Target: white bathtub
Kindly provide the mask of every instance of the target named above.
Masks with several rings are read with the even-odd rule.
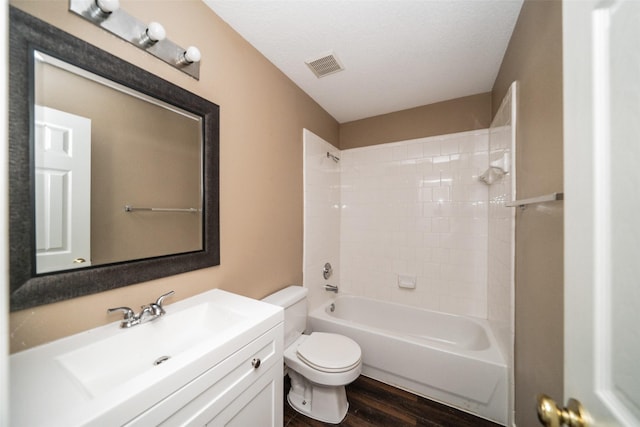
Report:
[[[339,295],[331,302],[312,311],[309,317],[309,326],[312,331],[334,332],[350,337],[360,344],[363,354],[363,374],[367,376],[505,425],[507,424],[507,368],[488,323],[481,319],[453,315],[355,296]],[[331,312],[331,304],[335,305],[335,311]]]

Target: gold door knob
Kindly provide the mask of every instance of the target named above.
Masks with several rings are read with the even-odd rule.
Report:
[[[537,411],[539,420],[544,426],[551,427],[559,427],[565,425],[571,427],[588,427],[587,417],[588,418],[586,411],[578,400],[571,398],[568,401],[567,407],[563,408],[558,407],[555,401],[548,396],[541,394],[537,396]]]

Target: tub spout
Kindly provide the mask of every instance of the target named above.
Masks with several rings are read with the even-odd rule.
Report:
[[[325,290],[331,292],[338,293],[338,286],[327,284],[325,284],[324,287]]]

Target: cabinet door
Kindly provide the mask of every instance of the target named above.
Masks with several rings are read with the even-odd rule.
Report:
[[[282,367],[274,366],[264,373],[262,377],[248,388],[205,425],[209,426],[244,427],[250,426],[279,427],[283,425],[283,382]]]
[[[283,425],[283,324],[280,324],[230,355],[222,361],[160,402],[148,409],[129,423],[127,427],[145,427],[149,426],[178,427],[213,425],[211,426],[226,425],[219,417],[224,413],[228,414],[226,419],[231,420],[236,413],[243,419],[250,415],[255,408],[258,423],[244,425],[253,426]]]

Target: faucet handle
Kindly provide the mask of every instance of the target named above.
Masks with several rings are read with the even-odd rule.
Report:
[[[163,302],[165,298],[171,296],[175,294],[175,293],[173,290],[169,292],[160,296],[156,301],[155,304],[160,310],[162,314],[164,314],[164,310],[162,306]]]
[[[134,312],[131,308],[127,307],[119,307],[115,308],[109,308],[106,312],[111,313],[118,311],[120,311],[124,312],[124,319],[127,320],[133,319],[135,317],[135,313]]]

